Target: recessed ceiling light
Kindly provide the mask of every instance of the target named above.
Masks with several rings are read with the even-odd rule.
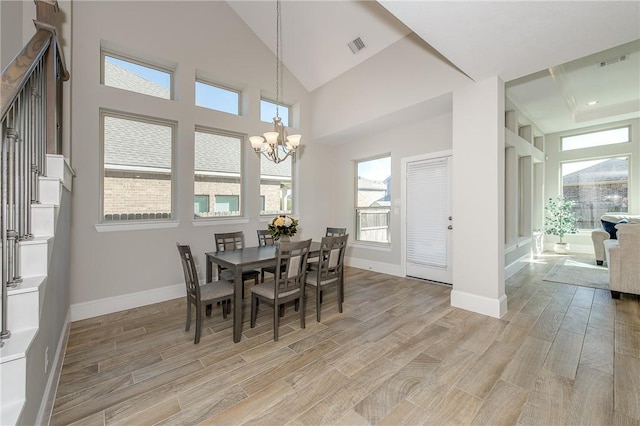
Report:
[[[592,101],[591,101],[587,103],[587,106],[593,106],[599,103],[597,102],[599,101],[594,101],[596,100]]]

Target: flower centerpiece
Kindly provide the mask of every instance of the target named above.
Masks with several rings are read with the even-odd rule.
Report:
[[[267,229],[270,235],[277,241],[281,239],[288,240],[291,236],[295,235],[297,231],[298,221],[292,217],[284,215],[280,215],[272,220]]]
[[[563,237],[567,234],[573,234],[577,233],[577,224],[578,218],[573,210],[575,203],[573,200],[567,200],[562,196],[558,196],[555,200],[550,198],[545,208],[546,213],[544,230],[547,234],[554,235],[559,237],[559,242],[554,245],[554,251],[560,254],[564,254],[568,253],[569,247],[568,243],[563,242]]]

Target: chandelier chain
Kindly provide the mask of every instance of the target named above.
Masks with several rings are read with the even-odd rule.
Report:
[[[281,65],[280,58],[280,47],[281,31],[280,27],[281,25],[281,21],[280,0],[276,0],[276,58],[277,62],[276,67],[276,117],[279,117],[279,110],[280,96],[279,92],[280,88],[280,69]]]
[[[273,131],[263,133],[263,136],[252,136],[249,138],[253,149],[255,153],[260,154],[277,164],[284,161],[295,154],[296,150],[300,144],[301,134],[296,134],[288,135],[284,124],[279,116],[280,94],[283,83],[281,53],[282,53],[281,16],[281,4],[280,0],[276,0],[276,43],[275,47],[276,59],[276,101],[275,116],[273,120]]]

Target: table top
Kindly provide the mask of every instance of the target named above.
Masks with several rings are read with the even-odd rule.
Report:
[[[267,262],[273,262],[276,258],[276,252],[277,246],[246,247],[242,249],[215,252],[205,252],[206,257],[211,259],[223,266],[247,266],[256,265]],[[320,242],[312,242],[310,248],[310,256],[317,256],[320,250]]]

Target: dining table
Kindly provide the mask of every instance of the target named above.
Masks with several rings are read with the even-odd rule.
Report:
[[[242,288],[244,284],[241,271],[275,265],[277,258],[277,245],[269,246],[247,247],[240,249],[221,251],[206,252],[206,283],[213,282],[213,265],[215,264],[233,271],[234,275],[234,301],[233,324],[233,339],[234,343],[240,342],[242,333],[243,313],[243,305]],[[312,242],[310,247],[309,258],[318,257],[321,244],[318,242]]]

